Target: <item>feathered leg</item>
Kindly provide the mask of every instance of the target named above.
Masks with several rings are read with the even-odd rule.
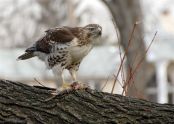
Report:
[[[63,91],[67,89],[70,89],[71,88],[70,83],[66,83],[64,78],[63,69],[59,66],[58,65],[52,68],[54,74],[57,79],[56,83],[57,87],[57,90],[51,94],[56,95]]]
[[[71,89],[76,89],[74,90],[81,89],[85,89],[89,87],[87,85],[83,83],[79,83],[77,80],[77,79],[76,75],[77,71],[72,69],[68,71],[70,72],[73,82],[71,85]]]
[[[73,70],[69,70],[70,73],[72,78],[73,82],[77,82],[77,78],[76,75],[77,71]]]
[[[57,66],[53,68],[53,71],[57,78],[58,75],[59,79],[59,80],[57,84],[57,90],[51,93],[54,95],[59,95],[65,93],[66,93],[73,90],[84,89],[88,88],[88,87],[87,85],[82,83],[78,83],[76,76],[76,72],[78,71],[72,69],[70,70],[69,71],[71,75],[73,82],[72,84],[68,83],[66,83],[64,79],[63,70],[58,66]],[[61,82],[61,84],[59,83]],[[61,78],[61,81],[60,80]]]
[[[65,81],[63,71],[62,71],[61,75],[62,81],[62,85],[59,89],[60,91],[61,89],[61,91],[65,89],[65,90],[70,88],[70,83],[68,83]]]

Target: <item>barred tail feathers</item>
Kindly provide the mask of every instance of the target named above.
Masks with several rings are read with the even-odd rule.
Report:
[[[34,54],[35,50],[36,52],[37,50],[35,46],[34,46],[27,48],[25,51],[25,53],[18,57],[17,60],[24,60],[29,59],[35,56]]]
[[[29,59],[35,56],[33,53],[34,52],[27,52],[23,54],[16,59],[19,60],[24,60]]]

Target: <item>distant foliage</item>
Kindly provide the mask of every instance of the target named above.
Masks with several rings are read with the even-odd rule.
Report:
[[[0,9],[1,13],[0,18],[0,30],[1,28],[0,37],[0,48],[16,48],[27,47],[40,37],[46,29],[57,26],[61,26],[65,25],[74,26],[81,25],[83,26],[89,23],[99,23],[103,28],[103,43],[109,44],[115,42],[116,38],[113,34],[114,30],[111,20],[110,13],[101,1],[97,0],[92,1],[86,0],[80,1],[82,0],[76,0],[72,1],[68,0],[1,0],[0,5]]]
[[[1,14],[0,19],[0,30],[1,28],[0,37],[0,47],[6,48],[19,47],[24,47],[29,45],[35,39],[40,35],[42,34],[45,29],[66,23],[64,20],[66,20],[65,17],[66,16],[65,11],[61,11],[62,9],[66,9],[63,5],[66,3],[62,0],[53,0],[49,1],[45,0],[1,0],[0,7]]]

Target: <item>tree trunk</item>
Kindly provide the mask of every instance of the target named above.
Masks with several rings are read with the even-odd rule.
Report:
[[[174,105],[153,103],[148,101],[127,97],[100,92],[88,89],[86,90],[71,91],[71,92],[58,95],[53,97],[50,93],[54,90],[46,87],[34,87],[23,84],[17,82],[13,82],[5,80],[0,80],[0,123],[7,123],[14,124],[12,123],[29,124],[83,124],[135,124],[155,124],[174,123]]]
[[[139,0],[103,0],[103,1],[108,7],[110,11],[113,16],[113,18],[117,25],[120,33],[121,43],[121,44],[125,51],[126,50],[128,46],[128,42],[130,37],[130,35],[133,29],[133,27],[137,20],[141,22],[143,20],[141,11],[140,2]],[[143,39],[143,24],[141,23],[139,24],[138,24],[135,30],[132,41],[127,53],[127,74],[128,74],[127,78],[129,78],[130,72],[129,74],[130,70],[134,70],[136,66],[139,62],[145,55],[145,47]],[[128,92],[130,96],[135,96],[139,95],[136,93],[138,93],[137,88],[144,96],[145,92],[146,84],[149,79],[151,74],[152,74],[147,67],[149,67],[147,65],[146,58],[142,63],[134,77],[134,85],[129,85],[132,87],[129,87]]]

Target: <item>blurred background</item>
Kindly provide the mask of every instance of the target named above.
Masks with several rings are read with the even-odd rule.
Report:
[[[119,75],[114,92],[120,94],[122,93],[125,80],[130,77],[130,70],[134,70],[144,57],[143,61],[136,71],[132,82],[129,86],[127,95],[134,97],[142,98],[161,103],[174,103],[174,20],[174,0],[160,0],[156,1],[146,0],[97,0],[46,0],[0,0],[0,78],[5,79],[22,82],[31,85],[41,85],[34,79],[36,79],[45,86],[51,87],[55,87],[55,79],[51,71],[46,69],[45,64],[36,58],[24,61],[16,61],[16,58],[23,53],[25,49],[31,45],[41,37],[47,29],[59,26],[84,26],[90,23],[99,23],[103,28],[103,34],[101,40],[83,61],[78,72],[78,79],[89,84],[91,88],[104,91],[105,92],[111,92],[113,85],[114,79],[117,74],[121,61],[120,56],[124,57],[124,51],[126,51],[127,49],[126,60],[123,64],[124,67]],[[135,22],[138,22],[130,46],[129,43],[130,35],[133,29]],[[151,45],[146,55],[146,51],[153,38],[156,31],[158,32],[152,45]],[[69,74],[65,71],[66,80],[69,80]]]

